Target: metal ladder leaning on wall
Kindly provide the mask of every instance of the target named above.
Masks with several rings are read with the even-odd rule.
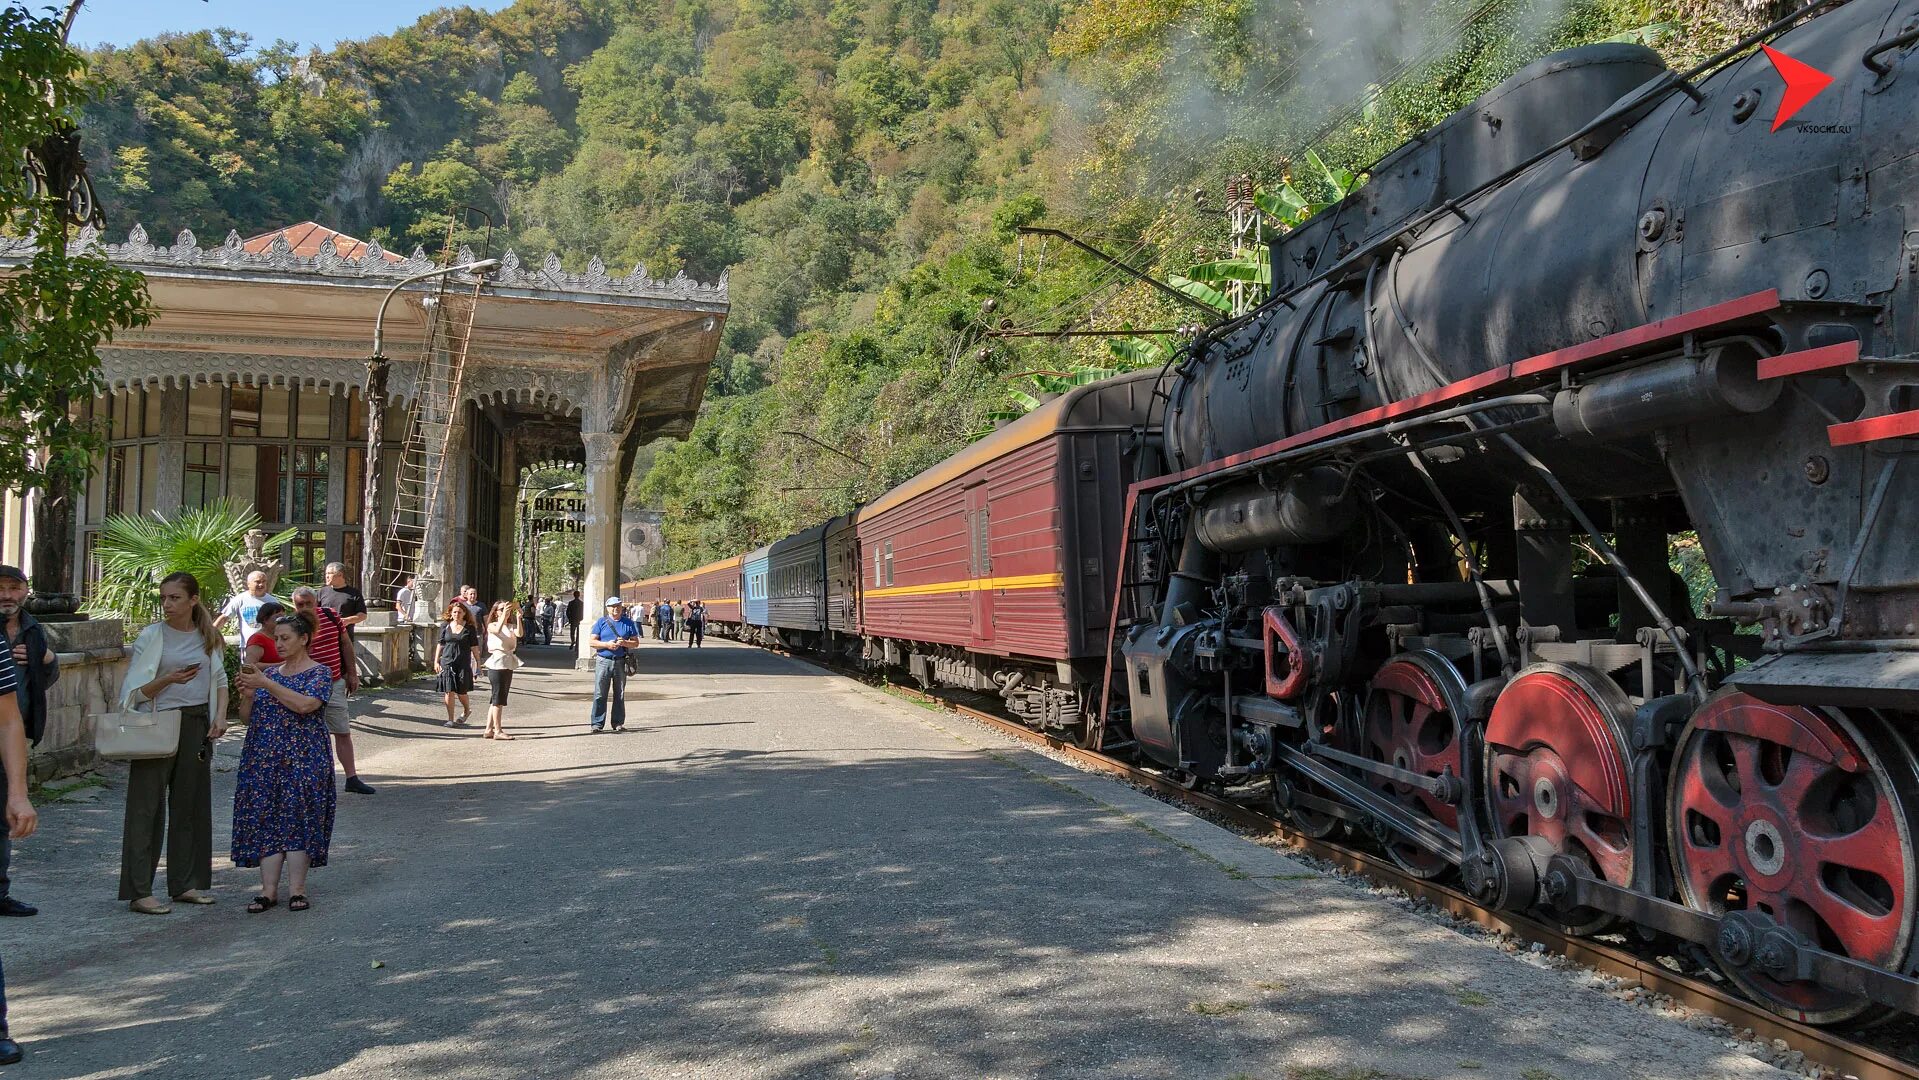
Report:
[[[429,526],[452,501],[443,484],[444,467],[457,417],[466,362],[484,278],[473,278],[470,284],[442,276],[434,293],[420,374],[396,471],[385,548],[381,559],[382,595],[389,596],[418,571]]]

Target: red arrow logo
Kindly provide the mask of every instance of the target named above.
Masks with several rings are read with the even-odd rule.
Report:
[[[1776,132],[1802,108],[1833,82],[1833,77],[1809,65],[1794,59],[1769,46],[1761,47],[1785,83],[1785,91],[1775,115],[1771,130]]]

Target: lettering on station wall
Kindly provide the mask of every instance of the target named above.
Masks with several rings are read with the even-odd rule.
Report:
[[[534,533],[583,533],[586,508],[584,497],[575,495],[546,495],[533,499],[531,515],[531,528]]]

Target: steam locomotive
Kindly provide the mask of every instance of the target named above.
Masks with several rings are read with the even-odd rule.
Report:
[[[1411,874],[1456,876],[1484,904],[1535,913],[1579,933],[1614,927],[1698,945],[1735,985],[1784,1016],[1849,1025],[1919,1009],[1919,758],[1919,412],[1919,225],[1905,222],[1919,187],[1919,2],[1817,3],[1688,72],[1673,72],[1648,48],[1610,42],[1547,56],[1374,165],[1367,185],[1272,244],[1273,298],[1246,316],[1203,332],[1173,371],[1138,373],[1069,394],[842,520],[784,541],[796,572],[751,573],[752,557],[630,587],[634,600],[705,588],[743,600],[708,610],[740,636],[848,655],[935,683],[997,691],[1027,721],[1155,764],[1191,783],[1261,791],[1304,834],[1368,834]],[[1780,70],[1801,63],[1832,78],[1810,101],[1788,101]],[[1675,544],[1694,552],[1717,585],[1698,597],[1669,565]],[[751,598],[771,587],[802,601],[776,610]]]

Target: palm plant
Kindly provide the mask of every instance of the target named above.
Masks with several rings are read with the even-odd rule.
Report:
[[[202,507],[180,509],[170,517],[158,511],[145,515],[115,515],[105,522],[94,551],[101,573],[84,608],[89,615],[124,619],[131,628],[153,620],[159,613],[159,580],[173,572],[189,572],[199,581],[209,607],[226,591],[225,565],[244,554],[244,536],[261,523],[253,506],[225,498]],[[282,548],[296,535],[291,529],[270,538],[265,546],[269,552]]]
[[[1284,179],[1276,189],[1257,188],[1253,200],[1265,226],[1281,233],[1292,230],[1346,197],[1359,186],[1361,179],[1348,169],[1330,167],[1315,151],[1307,150],[1306,159],[1318,172],[1319,187],[1331,197],[1316,201],[1300,191],[1290,179]],[[1271,288],[1272,276],[1269,247],[1262,243],[1235,250],[1231,257],[1189,267],[1184,274],[1169,274],[1167,281],[1175,288],[1224,313],[1232,314],[1233,304],[1228,295],[1217,286],[1233,282],[1251,283],[1257,297],[1263,298]]]

